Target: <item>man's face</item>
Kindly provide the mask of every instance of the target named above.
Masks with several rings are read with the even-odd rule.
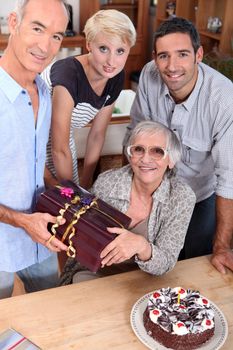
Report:
[[[42,72],[55,56],[59,50],[68,21],[67,14],[63,4],[56,0],[30,0],[26,6],[25,9],[24,15],[20,23],[15,13],[10,14],[9,21],[9,26],[11,34],[10,44],[14,54],[15,58],[18,62],[25,70],[36,73]]]
[[[185,100],[186,98],[191,92],[196,82],[198,73],[198,63],[202,60],[203,52],[201,46],[195,55],[191,40],[188,34],[182,33],[173,33],[157,39],[155,50],[155,61],[161,76],[175,100],[180,101]]]

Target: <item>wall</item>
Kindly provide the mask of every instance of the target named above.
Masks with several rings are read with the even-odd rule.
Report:
[[[110,124],[107,129],[105,140],[101,154],[102,155],[117,155],[122,154],[122,145],[128,123],[126,122],[120,123],[115,124]],[[115,106],[119,109],[121,113],[113,114],[112,119],[119,117],[128,116],[130,115],[130,110],[135,96],[135,92],[131,90],[122,90],[117,100]],[[91,127],[88,126],[83,128],[74,130],[74,135],[77,151],[78,157],[79,159],[84,158],[86,146],[86,140]]]

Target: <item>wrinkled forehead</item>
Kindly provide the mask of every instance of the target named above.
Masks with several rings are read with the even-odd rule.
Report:
[[[64,25],[62,26],[67,25],[68,21],[68,13],[66,8],[63,2],[58,0],[31,0],[25,5],[23,13],[23,20],[39,21],[40,20],[46,22],[46,21],[50,24],[56,24],[58,23]]]
[[[149,144],[164,147],[166,147],[168,143],[168,138],[166,134],[163,130],[142,130],[140,131],[132,137],[131,144],[136,144],[147,145]]]

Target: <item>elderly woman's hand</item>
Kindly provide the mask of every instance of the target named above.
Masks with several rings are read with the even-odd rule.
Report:
[[[101,264],[103,268],[105,265],[110,266],[110,265],[120,263],[128,259],[137,254],[139,259],[145,261],[150,259],[151,255],[151,247],[148,241],[143,237],[139,235],[133,233],[125,229],[115,227],[106,229],[111,233],[115,233],[119,235],[103,249],[100,256],[102,260]]]

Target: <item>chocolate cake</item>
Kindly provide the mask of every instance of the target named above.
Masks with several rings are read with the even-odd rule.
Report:
[[[148,334],[149,335],[164,346],[171,349],[180,350],[187,350],[196,349],[211,338],[214,334],[215,325],[214,318],[214,312],[210,305],[208,299],[200,295],[198,291],[177,287],[175,288],[162,288],[152,293],[148,300],[147,307],[143,315],[144,326]]]

